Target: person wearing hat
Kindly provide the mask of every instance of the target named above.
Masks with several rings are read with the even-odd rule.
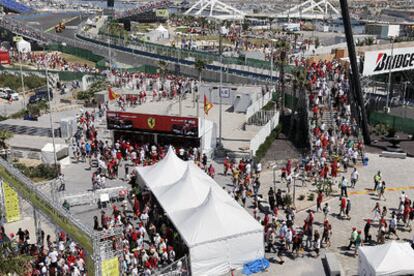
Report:
[[[348,250],[350,250],[353,244],[355,247],[355,242],[358,235],[358,233],[355,226],[354,228],[353,226],[352,231],[349,245],[348,246]]]
[[[168,246],[168,250],[169,262],[172,263],[175,261],[176,254],[173,247],[172,246]]]
[[[367,221],[364,227],[364,234],[365,240],[364,240],[367,244],[367,242],[371,242],[372,238],[372,237],[369,232],[370,232],[371,224],[371,219],[367,219]]]
[[[362,244],[361,230],[359,230],[358,229],[357,234],[355,241],[355,247],[354,256],[357,256],[358,254],[358,249]]]

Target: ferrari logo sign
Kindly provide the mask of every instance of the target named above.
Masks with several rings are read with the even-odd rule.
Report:
[[[153,129],[155,126],[156,122],[155,118],[151,117],[147,119],[147,121],[149,128]]]

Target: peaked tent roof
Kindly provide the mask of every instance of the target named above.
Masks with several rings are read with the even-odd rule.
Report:
[[[360,248],[361,253],[365,256],[368,262],[375,271],[377,275],[403,275],[414,274],[414,251],[411,247],[409,243],[399,243],[393,240],[392,242],[381,245],[370,247],[364,246]]]
[[[153,187],[152,191],[160,203],[164,206],[168,206],[168,212],[171,213],[182,210],[196,207],[203,203],[209,192],[210,188],[216,191],[216,195],[223,201],[232,202],[234,201],[217,185],[213,179],[204,172],[191,161],[186,162],[187,168],[182,177],[175,182],[167,185]]]
[[[198,175],[187,162],[187,168],[185,172],[182,177],[175,182],[169,185],[157,186],[153,188],[153,192],[156,196],[161,205],[168,206],[169,212],[174,211],[186,209],[198,206],[202,202],[203,202],[208,193],[209,189],[211,186],[207,175]]]
[[[178,227],[183,238],[189,247],[195,246],[204,243],[237,236],[252,232],[263,231],[262,226],[249,215],[242,207],[234,205],[230,202],[223,202],[217,193],[213,188],[210,188],[207,196],[203,202],[197,207],[180,211],[174,212],[170,215],[171,218]]]
[[[170,184],[174,183],[180,179],[183,175],[187,168],[188,164],[176,156],[172,147],[170,147],[165,157],[160,161],[154,165],[145,167],[136,167],[136,169],[146,183],[147,186],[151,188]]]
[[[162,24],[158,26],[155,30],[161,32],[168,32],[168,31]]]

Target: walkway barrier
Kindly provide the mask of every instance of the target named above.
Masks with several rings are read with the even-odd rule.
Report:
[[[186,255],[181,258],[175,261],[175,262],[155,273],[155,275],[162,276],[190,276],[191,274],[191,270],[190,263],[189,259],[187,255]]]
[[[191,60],[182,59],[169,55],[162,55],[159,53],[154,53],[150,51],[130,48],[116,44],[110,44],[111,48],[130,53],[138,55],[155,59],[188,66],[194,66],[195,61]],[[270,80],[270,76],[266,74],[257,73],[243,70],[239,69],[228,68],[228,73],[248,78],[260,80],[269,81]],[[108,47],[108,43],[97,39],[96,38],[88,37],[83,34],[77,34],[77,37],[86,41],[94,43],[106,48]],[[206,64],[206,70],[214,71],[218,72],[222,69],[220,65]]]
[[[396,130],[405,132],[406,133],[410,134],[414,134],[414,120],[409,118],[405,118],[389,114],[378,112],[372,112],[370,113],[369,114],[369,123],[372,124],[384,124]]]
[[[94,262],[92,258],[94,252],[93,237],[93,230],[88,228],[61,206],[54,202],[42,191],[37,189],[29,178],[24,175],[10,163],[0,158],[0,176],[2,180],[6,182],[24,199],[32,204],[34,208],[48,218],[56,225],[57,225],[82,247],[87,252],[86,261],[88,271],[93,275],[95,270]]]
[[[53,51],[57,51],[76,56],[96,63],[104,59],[104,57],[99,55],[94,54],[92,51],[80,48],[74,47],[68,45],[64,46],[60,44],[51,44],[47,46],[47,49]]]

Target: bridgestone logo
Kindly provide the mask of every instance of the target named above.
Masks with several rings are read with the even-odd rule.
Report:
[[[414,66],[414,51],[413,53],[399,54],[394,55],[392,56],[385,53],[379,53],[377,57],[376,64],[376,68],[375,66],[374,72],[388,71],[394,69],[405,68]]]

